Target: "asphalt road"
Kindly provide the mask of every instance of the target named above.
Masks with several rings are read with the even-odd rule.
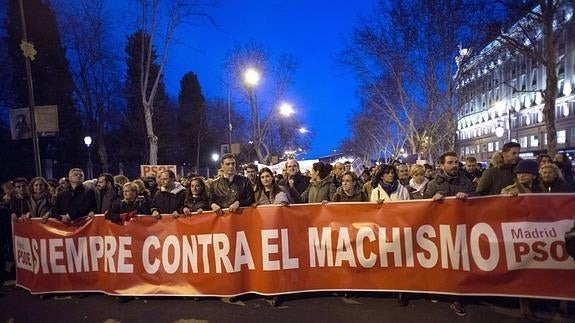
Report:
[[[169,298],[162,297],[133,299],[125,302],[103,294],[77,295],[52,295],[45,299],[12,285],[0,287],[0,323],[37,322],[176,322],[180,323],[221,322],[363,322],[526,322],[520,317],[517,300],[512,298],[488,298],[468,297],[463,299],[466,304],[467,316],[463,317],[457,316],[450,308],[449,299],[440,299],[433,303],[428,295],[415,295],[407,307],[399,307],[395,293],[360,293],[348,298],[332,293],[310,293],[285,296],[283,302],[277,307],[272,306],[270,301],[258,295],[243,295],[238,302],[232,303],[216,298],[202,298],[198,300],[177,297]],[[547,322],[575,322],[575,304],[572,302],[561,305],[569,314],[559,314],[558,304],[543,302],[534,304],[537,308],[537,315]]]

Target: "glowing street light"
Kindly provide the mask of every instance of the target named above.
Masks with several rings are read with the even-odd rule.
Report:
[[[288,117],[295,113],[295,111],[291,105],[286,103],[283,103],[279,108],[279,110],[280,114],[286,117]]]
[[[254,68],[248,68],[244,73],[244,81],[246,85],[250,87],[254,87],[258,85],[261,78],[260,72]]]
[[[302,134],[305,134],[306,133],[310,131],[305,128],[305,127],[301,127],[297,130]]]
[[[213,161],[216,162],[218,161],[220,157],[218,153],[213,153],[212,156],[211,155]]]
[[[93,165],[91,159],[91,152],[90,147],[92,143],[92,139],[90,136],[86,136],[85,138],[84,136],[84,142],[87,148],[88,154],[88,158],[86,174],[87,179],[90,179],[90,181],[93,177]]]

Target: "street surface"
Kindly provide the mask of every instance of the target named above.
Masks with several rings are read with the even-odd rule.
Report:
[[[290,295],[277,307],[272,306],[270,301],[260,296],[251,294],[240,297],[240,301],[232,303],[216,298],[204,298],[197,300],[192,298],[168,297],[141,298],[123,302],[113,297],[101,294],[77,295],[54,295],[43,299],[21,288],[3,285],[0,289],[0,323],[39,322],[169,322],[186,323],[215,322],[359,322],[498,322],[526,322],[520,317],[517,300],[512,298],[484,298],[474,297],[462,298],[466,304],[467,316],[459,317],[450,308],[448,299],[441,299],[437,302],[432,302],[429,296],[423,295],[414,296],[407,307],[399,307],[395,293],[361,293],[349,298],[327,292]],[[537,315],[546,322],[575,322],[575,306],[574,302],[563,304],[563,308],[567,307],[569,314],[559,315],[559,304],[549,304],[545,302],[537,302]]]

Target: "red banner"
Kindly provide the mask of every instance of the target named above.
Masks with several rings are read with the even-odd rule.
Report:
[[[450,198],[436,202],[429,200],[383,203],[331,203],[324,205],[263,206],[243,209],[240,215],[227,213],[219,218],[211,212],[175,219],[168,215],[159,220],[143,215],[124,225],[109,223],[101,215],[70,226],[51,220],[47,225],[35,220],[31,222],[13,222],[15,257],[17,264],[17,284],[35,293],[54,292],[91,291],[128,295],[195,295],[228,296],[250,292],[274,294],[324,290],[404,291],[472,295],[524,296],[575,300],[575,261],[566,254],[563,234],[572,227],[575,207],[575,194],[544,194],[538,195],[485,197],[460,200]]]

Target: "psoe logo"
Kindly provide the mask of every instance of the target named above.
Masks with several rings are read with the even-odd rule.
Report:
[[[575,261],[568,256],[566,249],[564,239],[565,232],[570,230],[573,225],[573,220],[562,220],[553,222],[519,222],[501,223],[508,270],[529,269],[569,269],[571,270],[575,268]]]
[[[30,239],[18,236],[14,236],[14,250],[16,258],[16,264],[17,268],[21,268],[26,270],[33,271],[33,259],[31,246]]]

